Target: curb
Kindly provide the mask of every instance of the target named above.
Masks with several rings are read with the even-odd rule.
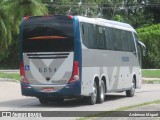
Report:
[[[12,82],[21,83],[19,81],[15,79],[5,78],[0,78],[0,82]]]
[[[14,70],[0,70],[0,72],[5,73],[17,73],[21,72],[17,69],[12,69]]]
[[[143,78],[141,79],[146,81],[149,80],[160,80],[160,78]]]

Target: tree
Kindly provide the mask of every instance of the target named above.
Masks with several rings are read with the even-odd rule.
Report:
[[[79,15],[91,17],[96,17],[99,10],[97,9],[99,8],[98,3],[97,1],[99,1],[99,0],[95,1],[96,0],[57,0],[47,1],[47,2],[44,0],[44,2],[48,4],[49,13],[54,14],[72,15]]]
[[[19,35],[18,37],[19,32],[19,28],[21,20],[24,16],[28,16],[43,15],[48,13],[48,10],[45,4],[42,3],[42,0],[0,0],[0,62],[5,64],[7,60],[8,60],[8,64],[16,64],[17,66],[18,60],[18,49]],[[8,57],[12,57],[11,59],[5,59]],[[0,67],[1,69],[1,65]],[[7,53],[9,54],[6,54]]]
[[[42,0],[7,0],[6,3],[10,5],[8,6],[10,6],[8,10],[12,16],[13,18],[13,28],[12,30],[16,33],[20,32],[19,31],[19,27],[21,20],[24,16],[30,16],[43,15],[48,13],[48,10],[45,4],[42,3]]]
[[[130,24],[135,28],[142,27],[144,25],[151,25],[153,20],[153,15],[149,13],[146,14],[145,8],[146,8],[147,3],[142,0],[117,0],[109,1],[111,0],[106,0],[106,1],[102,3],[103,7],[103,14],[104,18],[112,20],[117,20],[123,22],[129,23]]]
[[[155,24],[157,25],[152,25],[150,26],[137,29],[138,34],[141,41],[146,45],[147,51],[147,57],[146,55],[143,59],[143,68],[160,68],[160,24]]]
[[[160,14],[157,13],[157,11],[160,11],[160,0],[148,0],[148,2],[146,4],[145,9],[145,13],[147,13],[152,14],[152,18],[154,23],[160,23]],[[150,17],[151,17],[151,16],[150,15]]]
[[[117,14],[117,12],[121,10],[121,8],[123,5],[123,1],[121,0],[105,0],[101,1],[101,7],[104,18],[106,18],[112,20],[114,19]]]
[[[8,7],[9,6],[5,4],[3,0],[0,0],[0,57],[1,55],[0,59],[1,61],[1,57],[4,57],[8,55],[8,47],[11,43],[11,29],[10,24],[11,20],[9,16],[8,18],[8,12],[6,10]]]

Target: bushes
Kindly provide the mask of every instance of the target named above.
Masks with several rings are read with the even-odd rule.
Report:
[[[147,56],[143,57],[143,68],[160,68],[160,24],[156,24],[158,25],[153,25],[148,27],[142,28],[137,29],[138,35],[139,35],[139,39],[146,45],[147,49]]]
[[[0,69],[18,69],[19,67],[19,48],[18,41],[15,40],[12,44],[13,45],[10,45],[8,52],[9,50],[9,54],[7,56],[0,59]]]

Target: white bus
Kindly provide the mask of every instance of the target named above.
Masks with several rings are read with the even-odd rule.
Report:
[[[41,104],[46,104],[53,101],[62,102],[65,98],[82,97],[86,97],[89,104],[101,103],[104,102],[105,94],[111,92],[115,92],[126,91],[126,96],[130,97],[134,96],[135,89],[141,87],[141,71],[140,60],[141,56],[139,46],[144,44],[139,44],[136,31],[129,24],[97,18],[90,18],[79,16],[70,16],[52,15],[49,16],[24,17],[21,24],[20,41],[20,65],[21,85],[22,95],[29,96],[33,96],[38,98]]]

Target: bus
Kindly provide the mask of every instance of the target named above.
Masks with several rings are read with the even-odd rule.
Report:
[[[100,18],[91,18],[80,16],[76,16],[68,15],[70,16],[56,15],[50,15],[44,16],[23,17],[20,28],[20,65],[21,87],[22,95],[37,97],[42,105],[51,102],[62,102],[66,99],[79,97],[86,99],[86,102],[91,105],[104,102],[106,93],[115,92],[126,92],[126,96],[130,97],[134,96],[135,90],[136,89],[141,87],[141,48],[146,46],[144,44],[138,41],[137,33],[132,26],[128,24]]]

